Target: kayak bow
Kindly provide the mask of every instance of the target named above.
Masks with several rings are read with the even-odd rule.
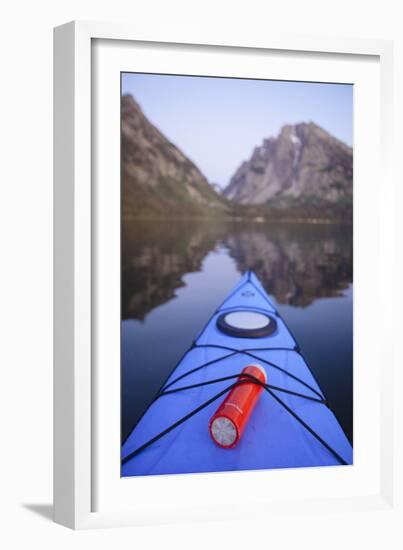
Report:
[[[129,435],[122,448],[122,476],[148,475],[323,466],[353,464],[353,450],[318,383],[311,372],[294,338],[254,273],[248,271],[213,315],[201,333],[173,371],[150,406]],[[267,372],[267,382],[238,444],[231,449],[222,449],[212,441],[209,432],[209,422],[217,407],[233,387],[240,383],[239,376],[243,369],[250,364],[260,364]],[[263,383],[252,379],[252,383]]]

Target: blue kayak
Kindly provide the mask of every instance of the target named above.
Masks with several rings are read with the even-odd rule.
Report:
[[[348,465],[353,463],[352,447],[305,360],[297,343],[254,273],[247,272],[215,313],[163,385],[152,404],[143,415],[122,446],[122,476],[132,476],[321,466]],[[234,448],[223,449],[212,440],[209,431],[209,421],[232,387],[236,384],[243,369],[250,364],[261,365],[266,372],[267,381],[238,444]]]

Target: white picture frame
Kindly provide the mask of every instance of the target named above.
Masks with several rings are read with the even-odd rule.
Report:
[[[393,44],[387,41],[287,35],[256,36],[254,41],[231,37],[229,32],[217,38],[204,31],[201,37],[187,36],[185,29],[181,34],[158,36],[131,26],[105,23],[72,22],[55,29],[54,47],[55,119],[55,274],[54,491],[55,521],[72,528],[81,528],[233,518],[243,515],[233,497],[236,492],[248,493],[249,517],[280,513],[297,513],[308,506],[312,514],[341,510],[386,511],[396,515],[396,460],[392,419],[398,414],[393,399],[393,371],[397,364],[397,356],[385,326],[376,334],[370,323],[371,310],[367,298],[370,291],[377,309],[394,316],[386,291],[396,284],[391,266],[398,251],[393,228],[394,191],[392,122],[393,118]],[[107,121],[99,117],[98,109],[112,98],[116,90],[107,86],[109,74],[117,74],[119,60],[124,58],[124,70],[139,56],[138,45],[142,50],[141,70],[145,71],[152,56],[170,72],[174,56],[200,59],[199,75],[208,70],[203,56],[208,50],[209,64],[217,60],[215,71],[225,71],[223,56],[239,55],[248,59],[248,74],[254,75],[258,69],[257,57],[271,56],[274,68],[276,56],[282,55],[282,61],[276,69],[276,78],[280,78],[286,58],[311,59],[322,56],[328,76],[355,58],[363,64],[361,82],[361,102],[355,104],[361,118],[368,112],[369,137],[355,127],[355,170],[357,177],[369,182],[367,201],[355,188],[355,249],[360,238],[362,272],[373,255],[375,266],[361,281],[355,295],[355,337],[358,318],[361,344],[355,352],[354,361],[368,366],[368,383],[355,398],[355,420],[359,419],[362,448],[369,455],[350,470],[278,471],[276,479],[270,478],[270,497],[266,497],[258,490],[267,479],[265,472],[168,476],[135,479],[136,485],[122,485],[117,478],[119,447],[116,402],[110,417],[106,418],[101,405],[107,390],[114,400],[119,399],[118,375],[111,365],[117,358],[116,330],[102,322],[109,307],[116,313],[119,290],[116,279],[119,268],[116,234],[119,191],[110,195],[97,192],[98,178],[116,178],[119,147],[116,137],[120,122],[112,106]],[[99,239],[106,231],[111,237],[102,241],[102,249],[118,262],[101,280],[97,274],[105,267],[105,252],[99,253]],[[213,485],[223,494],[227,494],[228,506],[208,505],[209,491]],[[96,153],[106,148],[109,154],[100,165]],[[106,347],[99,348],[99,334],[108,334]],[[376,174],[382,174],[388,183],[380,190]],[[110,227],[105,226],[105,208],[111,208]],[[364,338],[373,342],[370,354],[363,344]],[[104,301],[105,288],[111,288],[109,303]],[[371,167],[365,167],[365,154],[373,160]],[[104,89],[102,97],[97,96],[97,87]],[[281,490],[286,498],[277,498]],[[358,83],[361,76],[351,76]],[[157,503],[155,496],[159,491],[161,495]],[[370,448],[371,437],[376,443]]]

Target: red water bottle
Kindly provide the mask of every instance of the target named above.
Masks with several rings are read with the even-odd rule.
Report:
[[[211,419],[209,425],[210,434],[214,442],[224,448],[230,448],[235,446],[239,441],[245,428],[247,423],[263,389],[261,385],[254,383],[249,377],[243,377],[244,373],[254,377],[264,384],[267,382],[266,372],[262,366],[254,364],[244,368],[238,379],[250,380],[234,387],[232,389]]]

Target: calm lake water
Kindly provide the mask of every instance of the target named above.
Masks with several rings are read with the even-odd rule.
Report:
[[[122,441],[126,438],[166,378],[215,310],[246,270],[254,270],[294,334],[350,441],[353,433],[353,386],[352,277],[353,273],[352,228],[348,226],[303,224],[282,224],[272,225],[260,223],[181,221],[124,221],[122,239]]]

